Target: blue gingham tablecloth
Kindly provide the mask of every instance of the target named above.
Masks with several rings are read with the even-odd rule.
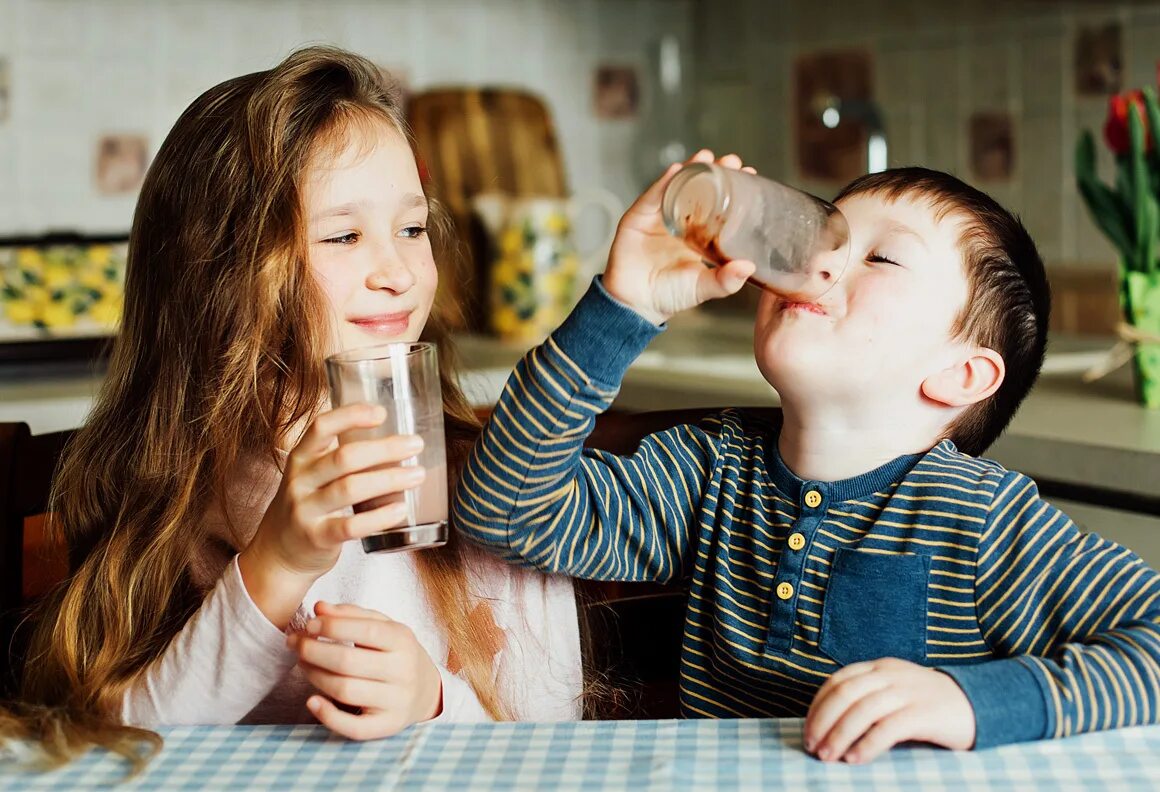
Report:
[[[958,754],[925,747],[900,748],[868,765],[823,764],[802,753],[800,719],[781,720],[635,721],[421,725],[390,739],[359,744],[334,737],[319,726],[185,727],[164,729],[165,747],[141,775],[119,788],[179,790],[411,789],[500,790],[582,790],[833,789],[837,790],[912,789],[936,790],[1049,788],[1160,789],[1160,726],[1122,730]],[[10,750],[0,762],[0,789],[92,789],[106,787],[122,778],[125,766],[117,758],[95,751],[60,771],[33,774],[19,768]]]

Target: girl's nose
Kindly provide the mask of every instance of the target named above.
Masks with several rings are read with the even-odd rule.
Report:
[[[410,268],[407,264],[395,255],[393,251],[383,251],[373,270],[367,276],[367,287],[372,290],[384,290],[396,294],[404,293],[414,286],[416,279]]]

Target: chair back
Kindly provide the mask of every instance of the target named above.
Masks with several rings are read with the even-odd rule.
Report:
[[[637,719],[679,718],[679,666],[689,592],[683,584],[667,584],[577,581],[578,595],[589,630],[586,666],[606,675],[613,694],[607,702],[599,696],[591,714],[597,718]],[[697,408],[632,413],[613,410],[599,416],[585,445],[620,455],[632,455],[646,436],[677,426],[697,423],[722,408]],[[764,419],[777,420],[781,410],[764,407],[748,409]]]
[[[47,555],[43,543],[43,516],[48,508],[51,485],[64,448],[73,435],[72,430],[34,435],[26,423],[0,423],[0,689],[8,689],[13,683],[13,673],[20,655],[15,635],[24,610],[33,596],[40,594],[67,573],[67,561]]]

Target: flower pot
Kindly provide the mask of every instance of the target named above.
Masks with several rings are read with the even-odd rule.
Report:
[[[1143,338],[1134,348],[1134,366],[1136,393],[1141,404],[1153,409],[1160,409],[1160,271],[1149,272],[1125,271],[1123,278],[1121,293],[1125,319]]]

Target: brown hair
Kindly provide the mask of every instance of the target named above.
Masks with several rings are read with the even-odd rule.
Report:
[[[1050,292],[1044,265],[1032,239],[1018,218],[990,197],[947,173],[909,166],[866,175],[845,186],[834,202],[860,194],[876,194],[891,200],[907,197],[930,203],[939,219],[955,214],[964,220],[959,243],[968,284],[968,301],[951,328],[954,336],[993,350],[1002,356],[1006,370],[1004,379],[995,395],[966,409],[946,430],[946,435],[960,450],[973,455],[982,454],[1001,434],[1036,381],[1044,358],[1050,308]]]
[[[189,565],[207,540],[199,518],[206,503],[223,500],[237,463],[249,455],[276,459],[279,438],[314,415],[326,391],[323,364],[327,339],[326,304],[309,271],[301,198],[302,175],[314,152],[340,141],[352,123],[385,123],[407,135],[399,103],[377,67],[361,57],[333,48],[313,47],[298,51],[270,70],[231,79],[205,92],[182,114],[157,154],[141,190],[130,239],[123,319],[102,389],[86,424],[67,451],[52,494],[50,529],[80,562],[74,574],[48,597],[38,612],[23,675],[19,703],[0,715],[0,736],[39,740],[49,760],[64,762],[96,743],[138,762],[142,739],[159,746],[156,734],[119,724],[119,706],[126,689],[166,648],[206,596],[194,584]],[[467,678],[487,712],[498,720],[509,715],[493,680],[489,637],[470,615],[476,604],[469,595],[463,550],[453,540],[446,548],[415,555],[424,589]],[[452,374],[451,347],[435,311],[422,336],[439,344],[451,476],[465,457],[479,427]],[[451,254],[449,225],[434,206],[430,226],[437,261]]]

